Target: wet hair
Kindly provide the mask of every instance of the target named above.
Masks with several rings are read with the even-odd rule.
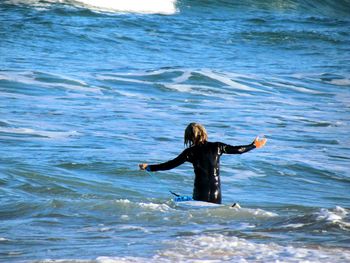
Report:
[[[204,144],[206,141],[207,143],[208,138],[206,130],[201,124],[195,123],[191,123],[186,127],[184,135],[184,144],[188,147],[190,147],[195,145]]]

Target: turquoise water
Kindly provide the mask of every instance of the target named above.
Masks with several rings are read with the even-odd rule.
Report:
[[[204,260],[240,262],[350,262],[350,138],[350,1],[169,1],[154,1],[152,6],[133,2],[126,8],[121,1],[69,1],[9,0],[0,3],[0,262],[48,262],[56,260],[75,262],[193,262]],[[173,158],[183,150],[183,131],[187,124],[194,121],[206,125],[210,141],[220,141],[236,145],[250,143],[256,135],[265,135],[268,139],[267,147],[238,156],[223,156],[221,160],[221,175],[224,207],[196,209],[181,207],[174,204],[169,190],[185,195],[192,195],[193,169],[189,163],[168,172],[155,172],[156,179],[137,169],[140,162],[159,163]],[[233,202],[240,202],[242,210],[228,208]]]

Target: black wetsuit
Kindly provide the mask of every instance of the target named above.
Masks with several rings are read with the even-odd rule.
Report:
[[[193,199],[196,200],[221,204],[221,190],[219,173],[220,171],[220,157],[223,153],[230,154],[242,154],[256,148],[254,144],[239,146],[233,146],[218,142],[213,143],[211,142],[206,142],[204,144],[193,146],[184,150],[179,156],[174,159],[164,163],[154,165],[150,165],[146,168],[150,171],[168,170],[176,167],[187,161],[193,164],[195,175],[193,195]]]

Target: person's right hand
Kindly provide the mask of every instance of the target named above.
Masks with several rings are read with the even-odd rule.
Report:
[[[265,145],[267,140],[266,138],[260,139],[258,138],[260,137],[256,137],[253,143],[254,144],[256,148],[261,148]]]
[[[141,163],[143,164],[139,164],[140,171],[141,170],[145,170],[148,166],[148,164],[146,163]]]

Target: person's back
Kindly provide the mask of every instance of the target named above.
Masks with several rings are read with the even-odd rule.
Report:
[[[219,173],[220,173],[220,160],[221,152],[219,143],[206,142],[206,143],[194,146],[188,148],[189,154],[189,160],[193,165],[195,176],[193,194],[193,199],[196,200],[211,202],[216,203],[221,203],[221,189]]]

